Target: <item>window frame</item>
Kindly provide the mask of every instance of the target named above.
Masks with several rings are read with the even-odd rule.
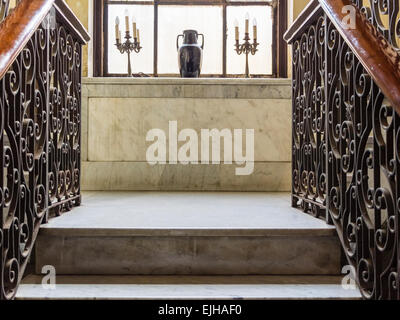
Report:
[[[244,75],[231,74],[227,74],[227,7],[232,6],[271,6],[273,13],[273,38],[272,49],[273,53],[272,60],[272,74],[252,74],[251,76],[255,78],[286,78],[288,73],[287,43],[282,39],[288,25],[288,11],[287,0],[274,0],[261,2],[248,0],[247,1],[211,0],[164,0],[142,1],[138,0],[120,1],[96,0],[94,3],[94,56],[93,63],[94,77],[120,77],[124,75],[120,74],[112,74],[108,72],[108,4],[113,3],[110,5],[153,5],[154,9],[154,42],[153,73],[150,77],[179,77],[179,73],[173,74],[158,74],[158,12],[159,6],[177,5],[190,6],[202,5],[222,7],[223,14],[222,21],[223,36],[222,51],[223,58],[222,73],[218,74],[202,74],[201,77],[216,78],[242,78]]]

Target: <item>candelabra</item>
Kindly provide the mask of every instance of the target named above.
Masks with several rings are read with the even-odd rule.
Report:
[[[133,37],[131,36],[129,24],[129,19],[127,11],[125,14],[126,27],[125,38],[126,40],[123,42],[121,42],[121,33],[119,27],[120,21],[118,17],[116,19],[116,46],[122,55],[123,54],[127,53],[128,57],[128,77],[132,77],[131,53],[136,52],[134,53],[139,53],[142,48],[140,44],[140,33],[139,29],[136,29],[136,23],[133,17]],[[133,38],[133,41],[130,40]]]
[[[245,54],[246,56],[246,61],[245,74],[246,78],[250,78],[249,65],[249,54],[255,55],[258,50],[257,48],[259,44],[257,41],[257,22],[254,18],[253,25],[253,34],[254,38],[253,43],[250,42],[251,38],[249,32],[249,16],[247,13],[245,22],[246,26],[245,31],[244,43],[240,44],[239,39],[239,24],[237,20],[235,22],[235,31],[236,37],[235,50],[238,55]]]

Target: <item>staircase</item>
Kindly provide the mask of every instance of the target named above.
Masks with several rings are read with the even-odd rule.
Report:
[[[361,297],[358,290],[346,290],[341,286],[342,252],[335,228],[322,221],[291,208],[291,117],[291,81],[278,79],[126,79],[91,78],[82,80],[82,162],[81,189],[90,191],[83,192],[81,206],[68,213],[51,220],[42,226],[35,247],[34,271],[24,278],[17,294],[16,299],[208,299],[357,299]],[[193,128],[199,136],[202,129],[255,129],[254,173],[247,176],[236,176],[235,169],[241,165],[220,163],[211,165],[198,164],[168,163],[150,166],[146,158],[146,133],[155,128],[164,129],[170,142],[168,121],[177,121],[178,129]],[[56,271],[56,290],[48,290],[41,286],[43,266],[53,266]]]
[[[385,10],[364,7],[362,2],[347,0],[312,0],[284,37],[293,47],[293,80],[289,88],[282,80],[193,82],[148,81],[114,80],[112,87],[101,80],[81,81],[82,46],[89,42],[89,35],[63,0],[22,0],[8,16],[10,0],[5,0],[0,23],[0,107],[4,128],[0,132],[2,193],[0,228],[0,300],[22,299],[209,299],[360,299],[400,299],[400,252],[399,209],[400,58],[397,31],[399,7],[395,5]],[[183,161],[178,165],[173,161],[149,168],[144,137],[149,130],[165,127],[171,120],[197,130],[214,128],[253,128],[259,138],[255,144],[254,175],[239,179],[234,173],[239,161],[227,168],[222,162],[195,170]],[[347,264],[356,269],[358,290],[343,286],[342,267]],[[354,4],[356,28],[346,28],[343,7]],[[56,288],[50,289],[41,282],[52,277],[41,272],[54,267]],[[81,205],[81,190],[98,190],[83,193],[83,205],[71,213],[60,215]],[[381,25],[382,18],[388,20],[390,31]],[[164,141],[175,143],[176,133]],[[311,215],[325,218],[333,227]]]
[[[225,299],[237,298],[246,299],[360,299],[359,290],[344,290],[341,285],[341,252],[335,229],[322,221],[298,212],[289,206],[290,195],[285,193],[224,193],[206,192],[196,193],[166,192],[89,192],[83,194],[84,200],[83,205],[72,212],[52,220],[42,228],[36,244],[35,274],[25,278],[18,292],[17,299]],[[56,290],[47,290],[41,287],[41,269],[47,265],[54,266],[57,273]]]

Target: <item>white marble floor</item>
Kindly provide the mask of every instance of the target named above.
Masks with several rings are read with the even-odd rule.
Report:
[[[207,300],[240,299],[263,300],[292,300],[359,299],[361,298],[359,292],[355,290],[350,291],[342,289],[340,285],[61,285],[57,286],[56,290],[45,290],[39,285],[22,285],[19,290],[17,299],[22,300],[40,299],[63,300],[67,300],[71,299],[76,300]]]
[[[207,277],[164,277],[146,277],[142,276],[130,277],[101,276],[89,277],[66,276],[58,278],[55,290],[44,289],[40,284],[40,277],[36,276],[25,280],[18,292],[17,299],[21,300],[28,299],[39,299],[66,300],[70,299],[89,300],[154,300],[206,300],[239,299],[273,300],[280,299],[290,300],[325,299],[361,299],[358,290],[345,290],[340,284],[341,277],[316,277],[312,276],[304,277],[277,276]]]
[[[83,196],[82,206],[62,216],[52,220],[42,227],[42,232],[49,234],[74,229],[74,232],[89,233],[113,234],[118,232],[119,236],[124,233],[133,234],[172,234],[189,232],[192,236],[197,231],[204,235],[245,235],[248,231],[253,235],[271,235],[275,234],[284,235],[286,231],[291,234],[308,234],[311,229],[313,234],[326,235],[334,235],[334,228],[326,225],[324,221],[314,218],[290,207],[290,193],[257,193],[175,192],[85,192]]]

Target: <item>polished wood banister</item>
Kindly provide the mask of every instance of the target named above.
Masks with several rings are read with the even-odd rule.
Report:
[[[295,38],[299,34],[323,12],[327,15],[353,52],[392,104],[397,113],[400,114],[400,55],[385,37],[379,33],[376,29],[361,12],[357,7],[355,13],[356,28],[352,29],[342,22],[349,13],[342,8],[353,4],[350,0],[313,0],[306,8],[289,29],[285,35],[285,39],[288,43],[292,43]]]
[[[67,5],[64,0],[22,0],[15,10],[0,24],[0,79],[3,77],[21,51],[37,29],[40,24],[49,12],[53,5],[63,19],[65,24],[69,27],[82,42],[82,44],[86,44],[91,39],[85,28]]]
[[[0,80],[4,76],[16,58],[37,29],[40,24],[46,16],[54,3],[54,0],[23,0],[16,8],[0,25]]]
[[[358,9],[355,10],[356,14],[356,28],[346,28],[342,22],[348,14],[347,12],[343,13],[343,7],[351,4],[351,0],[320,0],[320,5],[346,42],[351,49],[391,103],[394,109],[400,114],[400,55],[384,37],[375,28]]]

